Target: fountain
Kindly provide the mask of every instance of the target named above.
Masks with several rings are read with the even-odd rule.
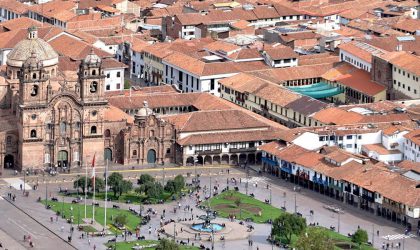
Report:
[[[205,221],[202,223],[192,224],[191,227],[193,230],[201,232],[205,232],[212,233],[220,231],[225,228],[225,224],[211,223],[212,222],[210,221],[215,219],[215,217],[213,213],[209,208],[208,210],[207,208],[206,213],[207,214],[199,216],[199,219]]]

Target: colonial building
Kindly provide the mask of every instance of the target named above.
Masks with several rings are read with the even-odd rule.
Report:
[[[76,71],[63,67],[59,67],[59,57],[55,50],[46,42],[38,37],[38,29],[31,27],[26,38],[19,42],[7,56],[6,69],[1,72],[0,83],[1,108],[0,113],[0,174],[3,168],[18,169],[50,169],[67,170],[89,164],[94,156],[98,165],[104,164],[106,160],[123,164],[141,165],[146,164],[186,164],[189,157],[202,156],[202,163],[213,163],[208,161],[205,153],[193,153],[187,150],[199,145],[210,144],[210,141],[193,139],[190,144],[187,138],[212,133],[216,135],[222,131],[235,130],[237,137],[211,141],[215,144],[234,145],[241,142],[240,151],[246,153],[246,160],[251,153],[255,162],[256,146],[276,138],[278,130],[285,129],[280,125],[241,109],[207,93],[196,93],[184,94],[178,93],[170,86],[153,87],[143,90],[111,91],[106,94],[106,60],[95,54],[93,49],[82,61]],[[260,130],[249,141],[244,135],[254,133],[249,130]],[[235,127],[236,121],[241,121],[249,126],[245,128]],[[230,156],[233,151],[224,146],[230,152],[226,154]],[[225,121],[232,117],[236,117],[229,122]],[[148,101],[152,102],[152,107],[148,106]],[[229,162],[239,162],[233,158]],[[189,122],[183,123],[187,117]],[[219,125],[215,127],[208,124]],[[234,155],[239,158],[239,154]]]

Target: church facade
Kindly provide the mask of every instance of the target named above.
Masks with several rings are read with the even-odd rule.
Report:
[[[110,107],[104,93],[104,86],[105,77],[100,58],[92,51],[80,63],[76,81],[68,81],[60,73],[58,69],[58,55],[48,43],[38,38],[36,28],[30,28],[26,39],[18,43],[8,56],[6,71],[4,75],[5,83],[0,90],[2,98],[1,123],[6,125],[0,127],[0,138],[2,142],[0,148],[0,159],[2,168],[19,169],[44,169],[57,168],[65,170],[90,163],[95,155],[96,164],[103,165],[107,159],[113,162],[138,164],[151,163],[157,163],[161,164],[173,161],[173,153],[174,131],[173,126],[164,122],[152,114],[146,105],[134,119],[116,108]]]

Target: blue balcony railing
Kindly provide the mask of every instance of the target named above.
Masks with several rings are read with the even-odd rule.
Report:
[[[266,163],[273,166],[278,166],[278,163],[275,161],[271,159],[266,157],[262,157],[262,162]]]

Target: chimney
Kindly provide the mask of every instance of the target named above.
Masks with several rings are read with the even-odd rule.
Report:
[[[398,44],[396,48],[396,51],[402,51],[402,44]]]

